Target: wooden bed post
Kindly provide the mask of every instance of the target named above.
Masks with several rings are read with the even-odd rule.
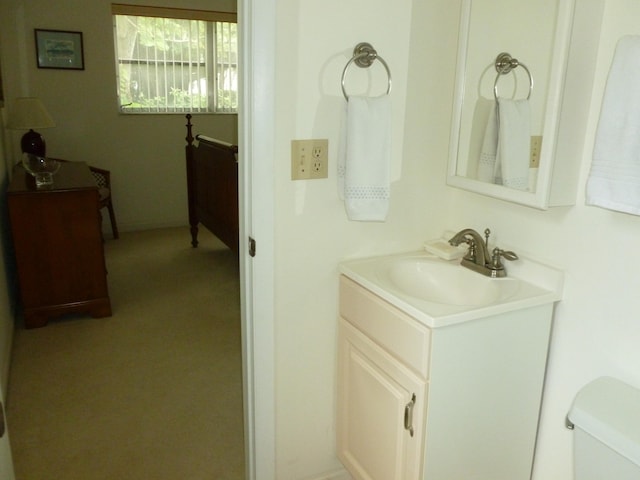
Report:
[[[195,170],[193,151],[194,146],[193,145],[194,138],[192,134],[191,114],[186,114],[187,124],[187,135],[185,139],[187,143],[185,147],[186,161],[186,169],[188,189],[188,214],[190,227],[190,231],[192,239],[191,243],[194,248],[198,247],[198,242],[197,238],[198,234],[198,221],[196,207],[196,185]]]
[[[232,250],[237,253],[239,249],[238,172],[238,146],[224,141],[198,134],[194,136],[192,132],[191,114],[186,115],[187,122],[186,153],[189,221],[192,240],[192,246],[197,248],[199,225],[202,225]]]

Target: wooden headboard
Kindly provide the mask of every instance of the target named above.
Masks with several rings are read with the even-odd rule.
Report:
[[[193,247],[198,247],[198,225],[202,224],[231,249],[237,253],[239,241],[238,180],[238,146],[200,134],[193,136],[191,120],[192,116],[187,114],[186,159],[189,221]]]

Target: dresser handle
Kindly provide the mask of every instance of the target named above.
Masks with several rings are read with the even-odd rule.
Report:
[[[4,410],[2,402],[0,402],[0,437],[1,439],[4,435],[6,428],[5,417]]]
[[[415,393],[413,394],[410,402],[406,404],[404,411],[404,428],[409,431],[411,438],[414,434],[414,429],[412,424],[413,422],[413,409],[415,405],[416,399]]]

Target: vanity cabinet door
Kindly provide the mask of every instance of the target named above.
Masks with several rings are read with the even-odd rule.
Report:
[[[339,322],[338,422],[338,456],[356,480],[418,480],[420,476],[424,431],[424,414],[426,390],[426,382],[345,320],[341,318]]]

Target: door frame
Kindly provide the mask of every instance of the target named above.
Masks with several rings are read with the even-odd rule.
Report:
[[[275,104],[275,68],[276,0],[239,0],[238,5],[241,67],[239,133],[240,276],[241,290],[245,449],[246,480],[275,480],[275,418],[274,267],[274,208],[275,190],[274,186]],[[256,256],[249,256],[249,237],[256,240]]]

